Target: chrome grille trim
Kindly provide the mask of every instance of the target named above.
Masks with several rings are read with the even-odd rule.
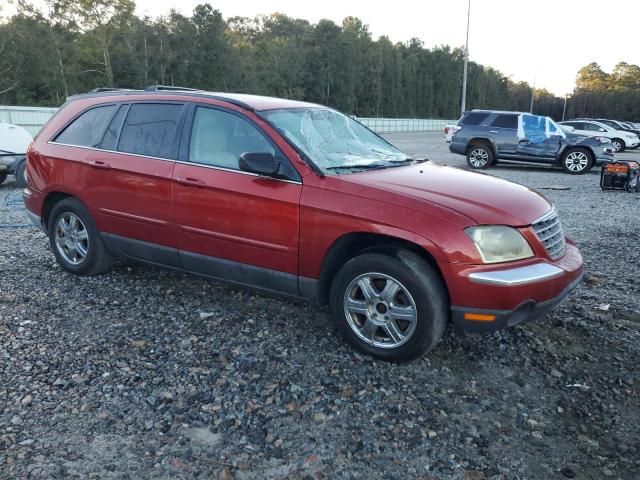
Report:
[[[551,208],[553,209],[533,223],[532,226],[538,238],[545,248],[547,252],[552,259],[557,259],[564,255],[566,250],[565,238],[563,230],[555,208]]]

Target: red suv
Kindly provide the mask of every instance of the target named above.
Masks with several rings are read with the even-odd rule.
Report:
[[[328,305],[337,328],[353,346],[378,358],[407,361],[433,349],[450,320],[461,335],[488,332],[540,317],[560,302],[582,279],[582,257],[572,242],[566,239],[555,210],[545,198],[523,186],[485,175],[431,164],[407,156],[356,121],[329,108],[315,104],[266,97],[153,87],[144,91],[96,91],[70,98],[39,134],[28,151],[27,182],[23,197],[32,220],[48,234],[53,252],[64,269],[82,276],[107,271],[115,258],[126,257]]]

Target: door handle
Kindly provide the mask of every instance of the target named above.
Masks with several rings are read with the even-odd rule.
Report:
[[[111,165],[105,162],[97,160],[93,161],[90,161],[89,164],[91,167],[101,169],[110,169]]]
[[[490,130],[489,132],[494,134],[498,134],[500,132],[496,130]]]
[[[179,183],[184,185],[191,186],[199,187],[201,188],[206,186],[205,182],[199,179],[188,177],[177,177],[176,180]]]

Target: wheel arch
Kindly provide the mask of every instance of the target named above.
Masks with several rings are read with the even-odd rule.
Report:
[[[47,193],[47,194],[43,202],[42,207],[42,215],[41,213],[43,227],[48,231],[49,217],[55,205],[65,198],[74,198],[79,201],[75,196],[66,192],[58,191],[51,191]]]
[[[467,155],[473,146],[478,145],[485,145],[489,147],[492,151],[494,158],[497,158],[497,148],[493,140],[487,137],[473,137],[468,141],[466,150],[465,151],[465,155]]]
[[[417,255],[428,263],[437,273],[448,295],[447,285],[433,252],[413,241],[390,235],[367,232],[351,232],[339,238],[330,246],[325,255],[322,262],[320,276],[318,281],[317,300],[320,304],[327,304],[332,280],[341,267],[352,258],[363,253],[382,253],[394,255],[401,250],[407,250]]]
[[[620,151],[623,151],[627,146],[625,140],[620,137],[614,137],[610,139],[612,143],[617,140],[618,141],[621,143],[622,147]]]
[[[594,163],[596,160],[596,156],[594,151],[592,147],[587,145],[571,145],[564,148],[558,158],[559,164],[565,157],[565,156],[576,150],[586,150],[591,157],[591,159]]]

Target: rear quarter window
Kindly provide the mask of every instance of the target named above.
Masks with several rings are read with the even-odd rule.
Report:
[[[53,142],[77,146],[98,147],[102,141],[106,129],[117,107],[116,105],[106,105],[92,108],[82,113],[76,118],[60,133],[55,138]]]
[[[462,119],[460,123],[462,125],[478,125],[484,121],[489,115],[489,113],[481,112],[472,112]]]

